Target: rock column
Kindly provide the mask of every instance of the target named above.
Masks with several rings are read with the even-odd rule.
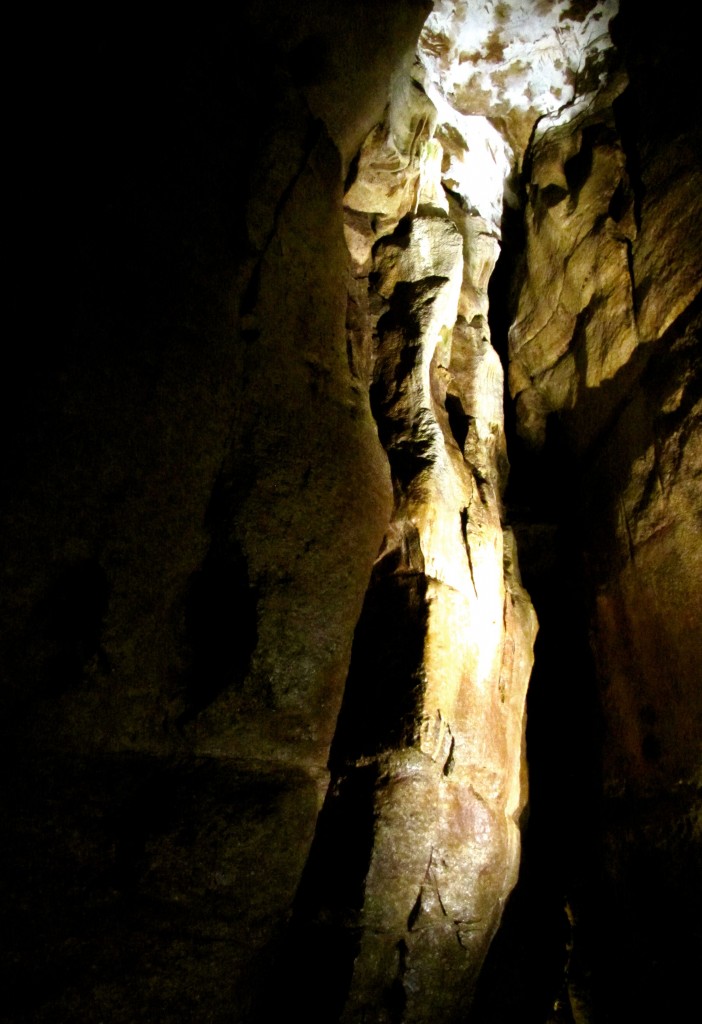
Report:
[[[468,1006],[477,974],[517,874],[519,854],[518,818],[526,797],[523,751],[524,704],[536,624],[534,613],[518,578],[511,536],[501,525],[500,486],[505,467],[502,413],[502,368],[487,336],[485,288],[498,251],[497,241],[480,233],[481,220],[453,211],[462,230],[437,202],[441,190],[420,175],[414,209],[373,246],[369,310],[377,319],[370,400],[393,476],[394,507],[357,626],[347,687],[331,755],[332,780],[298,902],[298,917],[327,969],[326,1014],[341,1021],[451,1021]],[[423,149],[418,156],[424,167],[437,161]]]

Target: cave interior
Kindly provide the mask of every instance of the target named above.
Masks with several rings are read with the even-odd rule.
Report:
[[[291,1018],[326,1024],[594,1024],[689,1019],[702,958],[702,155],[696,37],[686,13],[615,0],[308,1],[249,0],[218,14],[65,16],[35,54],[42,97],[23,139],[20,328],[14,369],[4,374],[5,457],[2,465],[3,867],[5,1018],[13,1024],[254,1024]]]

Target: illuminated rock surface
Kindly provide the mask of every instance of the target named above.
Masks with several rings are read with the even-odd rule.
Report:
[[[476,976],[519,868],[518,818],[526,799],[523,757],[524,706],[537,621],[520,585],[511,535],[502,538],[500,458],[504,459],[501,367],[481,312],[481,280],[471,278],[470,242],[444,214],[410,216],[375,246],[371,278],[374,297],[387,300],[375,327],[377,341],[370,400],[391,468],[395,504],[356,630],[347,685],[331,756],[332,780],[298,903],[299,926],[327,951],[324,973],[337,979],[319,1016],[351,1020],[449,1021],[468,1008]],[[362,822],[364,839],[356,838],[356,858],[336,877],[346,816]],[[355,879],[355,891],[350,901],[347,873]],[[346,994],[339,974],[351,975]]]
[[[28,181],[26,255],[31,271],[16,372],[4,376],[2,659],[5,772],[3,886],[9,1021],[49,1024],[316,1021],[484,1024],[686,1019],[700,953],[700,472],[700,144],[694,36],[686,23],[625,1],[607,39],[613,3],[442,3],[390,1],[289,5],[259,0],[213,20],[94,23],[58,32],[46,109],[31,126],[42,180]],[[524,702],[536,626],[530,597],[540,619],[527,715],[529,799],[524,754]],[[60,218],[28,217],[40,195]],[[521,876],[480,969],[519,870]]]
[[[439,0],[426,22],[420,40],[421,58],[428,70],[434,89],[461,115],[484,115],[500,125],[519,159],[524,152],[536,121],[545,114],[561,110],[577,103],[587,102],[605,81],[611,54],[609,21],[618,11],[618,0],[574,2],[567,0],[536,2],[529,0],[489,0],[482,2]]]

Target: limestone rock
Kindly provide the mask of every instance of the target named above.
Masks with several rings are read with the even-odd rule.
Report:
[[[436,121],[436,110],[408,68],[401,67],[393,79],[388,106],[384,117],[367,136],[358,155],[355,177],[346,193],[345,203],[348,208],[380,218],[385,231],[391,230],[406,213],[416,209],[419,198],[420,178],[426,178],[428,145],[432,137]]]
[[[699,485],[702,478],[702,402],[699,396],[699,362],[700,312],[689,316],[685,331],[669,349],[658,345],[643,375],[639,392],[624,408],[607,443],[593,467],[588,481],[597,497],[599,528],[587,537],[590,570],[597,588],[593,639],[598,655],[603,698],[611,733],[605,757],[605,781],[613,793],[643,794],[676,786],[698,785],[702,705],[698,697],[700,644],[698,625],[702,612],[698,583],[702,569],[702,502]],[[633,691],[630,681],[635,675],[638,683]]]
[[[6,1012],[44,1024],[312,1021],[450,1022],[466,1020],[478,970],[516,875],[526,790],[524,693],[532,658],[535,616],[521,583],[508,516],[546,512],[514,534],[542,539],[527,582],[558,614],[540,652],[554,677],[530,757],[552,742],[559,754],[533,788],[554,786],[552,803],[532,802],[527,841],[543,826],[546,839],[524,866],[539,878],[514,970],[497,972],[509,1009],[489,1020],[544,1020],[543,1007],[572,1020],[685,1019],[699,965],[700,705],[700,180],[695,38],[685,17],[624,0],[613,33],[630,82],[611,77],[610,1],[334,0],[244,2],[220,12],[155,19],[91,19],[95,46],[63,12],[38,123],[23,217],[46,195],[48,208],[24,232],[30,280],[15,371],[4,375],[1,628],[5,943],[14,993],[5,993]],[[507,467],[501,365],[489,334],[487,283],[516,207],[520,172],[529,188],[528,240],[511,374],[524,436],[545,449],[530,457],[516,444],[510,501],[502,497]],[[535,974],[535,1013],[514,1001],[515,982]],[[583,635],[589,630],[598,668],[591,672]],[[45,332],[33,322],[38,309],[50,313]]]
[[[411,220],[409,233],[401,230],[396,235],[384,237],[377,246],[374,262],[374,279],[376,290],[385,298],[390,298],[399,282],[416,283],[428,279],[444,279],[450,284],[446,296],[442,297],[440,311],[434,314],[443,318],[433,326],[426,325],[429,338],[434,338],[452,325],[455,318],[459,292],[462,281],[462,245],[461,238],[452,222],[436,217],[420,216]]]
[[[575,5],[566,0],[536,5],[528,0],[480,3],[439,1],[426,21],[420,39],[419,54],[435,87],[463,114],[480,114],[501,119],[508,139],[517,154],[524,153],[535,121],[545,113],[561,109],[597,90],[605,78],[612,47],[607,25],[618,9],[617,0]]]
[[[354,641],[348,682],[332,750],[332,778],[300,897],[297,926],[349,963],[350,986],[343,996],[335,988],[326,998],[339,1000],[340,1021],[361,1021],[372,1011],[376,1020],[452,1020],[469,1005],[476,977],[517,872],[519,848],[517,820],[526,799],[523,753],[524,704],[536,619],[514,570],[516,555],[510,538],[506,552],[500,516],[501,474],[496,462],[505,449],[501,405],[501,369],[480,316],[472,333],[458,313],[485,290],[484,258],[474,252],[471,265],[480,269],[464,295],[464,252],[470,254],[469,231],[463,236],[443,213],[408,218],[377,244],[371,281],[388,308],[378,319],[371,401],[393,476],[395,507],[373,573]],[[358,887],[352,894],[330,877],[330,866],[340,854],[340,822],[354,814],[362,823],[350,872]]]
[[[661,336],[690,304],[702,288],[702,170],[699,157],[702,139],[698,130],[687,137],[679,138],[664,156],[660,155],[647,167],[642,186],[644,193],[641,211],[641,229],[633,247],[633,267],[639,332],[643,340],[652,340]]]
[[[517,314],[511,333],[510,387],[516,398],[520,433],[533,450],[534,484],[522,479],[522,492],[535,507],[562,506],[558,528],[567,556],[548,538],[556,560],[563,558],[560,581],[564,594],[581,564],[593,668],[581,670],[593,712],[592,733],[579,758],[590,758],[590,826],[575,822],[569,839],[575,849],[594,840],[588,859],[601,863],[597,872],[574,856],[570,926],[572,955],[559,1001],[597,1020],[669,1015],[681,1002],[702,938],[699,925],[700,803],[700,566],[702,511],[700,504],[700,269],[699,127],[688,98],[694,59],[681,60],[683,27],[674,21],[665,29],[634,4],[623,4],[617,39],[625,54],[629,86],[597,101],[594,109],[554,126],[545,119],[524,164],[528,171],[525,269],[516,291]],[[566,620],[539,596],[544,640]],[[553,666],[552,702],[563,684],[559,665]],[[530,581],[542,580],[554,570],[532,565]],[[554,785],[551,815],[563,805],[563,790]]]
[[[265,1],[208,17],[175,15],[165,24],[95,23],[97,47],[83,47],[69,19],[58,36],[47,111],[61,111],[42,140],[61,129],[63,157],[45,190],[54,215],[66,210],[60,245],[44,306],[55,309],[52,350],[27,360],[10,406],[12,467],[4,465],[2,514],[3,748],[26,778],[27,808],[13,807],[11,874],[17,938],[10,949],[22,987],[12,1009],[33,1020],[244,1019],[290,908],[328,776],[325,764],[344,687],[355,623],[391,506],[390,477],[364,387],[351,372],[345,345],[348,262],[342,231],[344,161],[320,110],[346,124],[336,139],[355,150],[385,107],[392,67],[417,37],[422,4],[386,4],[388,34],[372,43],[361,19],[323,2],[295,11]],[[158,796],[140,806],[141,830],[124,827],[119,856],[93,818],[118,813],[120,779],[168,775],[167,759],[211,766],[212,788],[177,787],[164,829]],[[112,892],[112,861],[123,856],[138,897]],[[347,51],[361,47],[370,59],[352,77],[343,74]],[[316,66],[316,94],[328,100],[311,112],[306,89],[311,62]],[[56,772],[55,805],[43,827],[45,780]],[[233,757],[247,782],[237,791],[223,762]],[[238,925],[210,905],[233,907],[240,892]],[[364,4],[364,10],[376,30],[385,16]],[[331,96],[331,71],[346,111]],[[132,758],[134,776],[113,765]],[[369,542],[357,547],[355,522]],[[72,772],[79,775],[74,817]],[[238,821],[235,835],[219,815]]]
[[[595,391],[627,364],[639,341],[631,272],[631,252],[636,234],[633,211],[633,197],[625,167],[626,157],[609,114],[604,112],[546,132],[534,146],[526,217],[528,274],[521,291],[515,320],[510,330],[510,391],[517,400],[522,435],[533,443],[543,443],[548,414],[576,408],[584,393]]]

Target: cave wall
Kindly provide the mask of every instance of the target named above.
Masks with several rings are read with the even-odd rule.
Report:
[[[356,366],[366,365],[372,408],[391,471],[394,498],[391,518],[378,554],[355,633],[347,682],[330,756],[332,779],[298,896],[293,928],[301,954],[292,961],[305,1012],[320,1020],[452,1021],[467,1013],[479,970],[517,876],[520,846],[519,819],[528,798],[524,757],[525,700],[537,622],[521,582],[512,532],[504,527],[502,498],[506,474],[502,366],[489,338],[486,288],[500,245],[484,218],[448,202],[440,183],[441,145],[431,137],[432,104],[413,78],[394,92],[387,115],[364,143],[355,176],[345,195],[345,217],[355,277],[350,299],[349,342]],[[399,92],[402,109],[392,109]]]
[[[308,857],[328,780],[327,761],[350,666],[349,702],[371,700],[374,601],[386,616],[421,578],[411,525],[432,531],[426,494],[407,493],[406,469],[388,463],[372,412],[387,416],[386,447],[393,447],[392,362],[369,397],[372,334],[397,282],[370,301],[365,278],[386,272],[370,249],[409,212],[444,225],[441,194],[415,165],[369,234],[352,162],[403,81],[429,4],[316,2],[287,13],[271,1],[216,20],[95,24],[90,46],[77,42],[85,26],[65,23],[52,56],[37,166],[59,153],[40,189],[52,216],[36,226],[47,247],[28,246],[32,283],[39,280],[48,327],[30,324],[4,394],[2,655],[5,771],[3,898],[9,923],[10,1019],[19,1021],[256,1020],[287,964],[306,962],[310,987],[329,950],[311,927],[362,903],[333,858],[364,859],[372,915],[391,915],[386,951],[364,946],[347,1019],[386,993],[388,1019],[428,1019],[435,998],[447,1019],[464,1019],[473,979],[465,974],[472,916],[483,919],[473,963],[480,961],[516,871],[513,845],[488,889],[486,909],[467,906],[482,890],[466,884],[481,857],[461,861],[454,814],[434,816],[453,801],[450,740],[437,717],[439,685],[421,679],[422,701],[403,719],[416,746],[403,760],[393,751],[396,706],[365,735],[351,729],[337,739],[331,795],[317,842],[324,865]],[[514,524],[529,591],[551,593],[536,608],[558,611],[545,732],[559,736],[545,773],[559,777],[541,808],[555,838],[550,857],[535,853],[559,881],[528,907],[522,965],[505,955],[474,1019],[501,1021],[507,995],[520,1019],[617,1020],[683,1003],[699,952],[699,296],[699,139],[690,39],[678,23],[647,20],[623,3],[618,40],[627,73],[587,116],[538,137],[525,164],[527,265],[515,303],[511,378],[522,438],[511,446],[514,506],[537,509]],[[467,561],[472,531],[495,542],[500,594],[523,614],[522,635],[533,629],[508,539],[502,558],[504,457],[500,418],[468,406],[473,371],[488,364],[486,279],[480,278],[452,359],[434,360],[431,405],[454,489],[454,551]],[[446,916],[430,857],[411,846],[413,816],[420,817],[457,873]],[[475,716],[505,724],[499,689],[505,634],[495,643],[497,704],[461,706],[451,728],[469,746]],[[525,796],[524,780],[513,762],[502,795],[514,822]],[[404,859],[425,877],[397,877],[388,854],[399,834],[410,838]],[[452,205],[465,263],[481,264],[471,227]],[[545,345],[523,326],[540,318],[557,327]],[[521,677],[509,729],[521,744]],[[341,920],[351,937],[345,965],[358,953],[355,921]],[[372,813],[380,823],[374,863],[369,864]],[[585,782],[567,759],[588,758]],[[476,786],[460,759],[454,780]],[[475,487],[477,517],[461,520]],[[306,864],[313,876],[293,902]],[[535,919],[555,922],[543,941]],[[372,568],[383,539],[388,559]],[[571,637],[579,665],[567,664]]]
[[[510,388],[516,403],[516,439],[510,455],[520,466],[512,495],[523,514],[517,533],[527,584],[540,617],[544,658],[538,653],[534,713],[545,720],[536,744],[551,723],[546,706],[565,708],[560,724],[572,739],[553,743],[542,764],[544,801],[535,811],[533,854],[558,863],[553,889],[532,863],[528,870],[545,903],[559,893],[553,919],[562,929],[560,966],[550,983],[558,1012],[585,1020],[641,1019],[681,1012],[702,944],[699,895],[700,835],[700,537],[700,289],[702,285],[701,140],[698,115],[691,104],[691,61],[683,26],[673,21],[661,26],[624,3],[613,34],[622,54],[626,79],[613,78],[592,109],[559,126],[541,125],[525,159],[524,256],[514,279],[514,318],[510,331]],[[559,767],[569,778],[565,786],[546,777]],[[584,628],[574,630],[565,620],[580,617]]]
[[[3,383],[7,459],[4,466],[2,631],[7,833],[4,885],[14,989],[8,997],[19,1020],[120,1020],[247,1019],[263,969],[258,962],[286,920],[326,786],[328,751],[343,691],[355,624],[391,507],[391,485],[367,395],[349,371],[345,338],[348,257],[343,235],[342,187],[348,161],[384,110],[391,71],[413,48],[427,8],[422,4],[320,4],[293,11],[260,2],[214,18],[97,18],[89,30],[69,17],[44,55],[47,96],[36,130],[38,162],[52,151],[53,178],[42,182],[47,249],[30,249],[33,274],[48,279],[40,304],[50,313],[19,354],[18,373]]]

